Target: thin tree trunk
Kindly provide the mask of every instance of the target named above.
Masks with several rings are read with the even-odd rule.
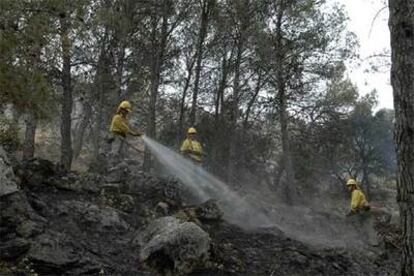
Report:
[[[85,133],[88,125],[90,121],[92,114],[92,108],[90,104],[85,102],[83,105],[83,117],[81,121],[76,129],[76,134],[78,134],[74,137],[73,154],[74,158],[80,157],[79,156],[83,145],[84,135]]]
[[[217,89],[215,103],[215,110],[214,123],[216,131],[214,133],[214,137],[212,145],[212,158],[210,158],[216,162],[212,165],[217,171],[220,166],[221,169],[221,158],[220,153],[223,152],[222,148],[223,131],[223,127],[224,91],[227,85],[228,71],[229,70],[227,57],[226,56],[226,52],[224,52],[223,55],[221,70],[221,78]],[[221,171],[215,172],[223,177],[227,177],[221,173]]]
[[[185,105],[185,101],[190,83],[192,75],[195,59],[192,59],[187,71],[188,71],[187,76],[185,80],[185,84],[183,90],[182,97],[180,103],[180,109],[179,120],[178,125],[176,138],[177,140],[177,145],[179,145],[181,141],[182,134],[184,130],[184,121]]]
[[[239,159],[243,162],[242,166],[246,165],[246,156],[247,152],[246,147],[247,143],[247,133],[250,127],[249,126],[249,120],[252,108],[254,104],[255,103],[259,93],[262,86],[262,74],[259,70],[258,75],[258,77],[254,92],[252,97],[248,103],[245,116],[243,123],[243,128],[241,134],[240,145],[241,143],[240,155]]]
[[[61,29],[61,35],[62,58],[63,62],[62,77],[63,96],[61,118],[61,164],[67,169],[71,169],[72,157],[71,130],[72,95],[71,78],[71,42],[68,34],[69,32],[69,22],[67,17],[65,17],[60,19]]]
[[[228,138],[229,146],[228,170],[227,179],[230,184],[234,184],[235,169],[237,161],[237,151],[236,153],[237,145],[237,132],[236,130],[237,126],[237,122],[239,111],[240,75],[240,69],[244,43],[243,39],[243,35],[241,33],[237,43],[237,53],[234,67],[235,71],[235,74],[233,82],[233,95],[231,111],[230,134]]]
[[[93,153],[95,160],[98,160],[99,156],[99,152],[100,146],[99,148],[101,137],[101,127],[103,119],[103,115],[102,117],[104,107],[104,103],[103,99],[104,99],[103,91],[100,86],[99,81],[96,85],[96,93],[97,97],[96,98],[97,104],[96,109],[94,129],[93,134],[94,132],[93,139]]]
[[[295,186],[293,165],[291,157],[288,127],[287,101],[286,86],[286,78],[284,74],[283,65],[283,56],[282,29],[282,21],[284,13],[285,5],[284,1],[281,1],[278,6],[276,26],[276,45],[277,51],[276,56],[276,60],[278,68],[276,74],[277,85],[278,93],[277,92],[278,103],[279,119],[281,131],[282,149],[283,154],[282,161],[282,168],[286,175],[286,179],[282,188],[285,193],[286,199],[288,202],[292,200],[293,192]]]
[[[37,125],[37,120],[36,115],[32,113],[34,112],[29,112],[26,121],[25,137],[23,147],[23,160],[27,160],[32,158],[34,157],[35,147],[35,137]]]
[[[202,7],[200,27],[197,45],[197,58],[195,71],[194,92],[193,91],[192,107],[190,115],[190,123],[193,127],[195,125],[196,119],[197,102],[199,91],[199,85],[201,70],[201,65],[203,57],[204,43],[207,32],[208,23],[209,19],[209,15],[212,4],[213,1],[209,0],[202,0]]]
[[[368,200],[371,192],[371,189],[369,179],[369,172],[368,165],[364,160],[362,167],[362,175],[363,173],[362,183],[364,184],[365,190],[364,188],[366,195],[368,196]]]
[[[245,119],[244,117],[243,127],[245,131],[248,129],[248,124],[251,112],[251,110],[254,104],[255,103],[259,93],[262,86],[262,72],[258,72],[258,78],[254,92],[254,93],[252,97],[247,106],[246,110]]]
[[[152,34],[152,39],[154,46],[154,52],[152,60],[151,81],[151,86],[149,106],[148,124],[148,128],[147,135],[151,138],[156,138],[156,107],[158,95],[158,88],[159,88],[161,72],[168,35],[168,13],[169,1],[164,1],[161,30],[160,37],[157,37],[158,33],[157,28],[158,19],[154,18]],[[149,171],[152,165],[151,159],[151,155],[148,148],[146,148],[144,156],[144,162],[143,167],[145,171]]]
[[[29,110],[25,121],[26,125],[25,131],[25,135],[23,147],[23,160],[27,160],[33,158],[35,153],[35,139],[37,126],[38,118],[36,114],[33,110]],[[39,70],[40,59],[41,53],[41,47],[33,47],[33,60],[30,61],[34,66],[35,70]],[[15,126],[18,122],[18,117],[14,115],[18,115],[18,112],[16,108],[13,108],[13,120],[15,120]],[[35,87],[34,83],[30,89],[29,89],[33,94],[37,94],[38,91],[33,87]],[[33,82],[35,80],[32,78]]]
[[[122,91],[122,86],[124,69],[125,53],[125,47],[123,44],[120,46],[120,50],[118,53],[117,63],[116,70],[116,88],[118,93],[118,97],[119,101],[121,101],[128,98],[129,95],[123,94]]]
[[[394,139],[396,146],[397,162],[398,166],[397,185],[398,191],[397,200],[399,204],[402,233],[402,243],[401,276],[414,276],[414,119],[414,14],[414,1],[410,0],[389,0],[389,8],[390,12],[389,25],[391,36],[392,59],[391,78],[391,82],[393,87],[395,115],[395,128]]]
[[[290,146],[288,129],[287,114],[287,107],[285,90],[284,83],[280,83],[282,84],[279,88],[278,94],[279,106],[278,105],[279,111],[279,117],[282,145],[282,150],[283,154],[282,159],[282,163],[283,170],[286,174],[286,178],[283,189],[285,193],[287,201],[291,201],[293,187],[294,183],[294,176],[293,167],[290,150]]]
[[[105,98],[107,96],[106,89],[104,81],[108,74],[107,73],[109,65],[109,60],[106,55],[107,54],[106,47],[107,38],[107,34],[104,35],[106,36],[102,39],[100,52],[97,64],[97,69],[93,87],[96,103],[96,108],[93,133],[93,153],[95,160],[99,159],[101,139],[101,131],[103,127],[105,118],[104,112]]]
[[[217,91],[215,103],[215,122],[216,130],[219,125],[220,121],[220,114],[223,114],[224,95],[224,91],[227,85],[228,69],[228,61],[226,57],[226,53],[223,53],[222,68],[221,77]]]

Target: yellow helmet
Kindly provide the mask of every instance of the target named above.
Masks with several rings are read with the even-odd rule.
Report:
[[[188,130],[187,134],[196,134],[197,132],[195,128],[194,127],[190,127]]]
[[[357,182],[353,179],[351,178],[347,181],[346,186],[350,186],[353,185],[357,186]]]
[[[118,108],[118,112],[120,109],[124,109],[128,111],[129,112],[133,111],[132,110],[132,107],[130,102],[125,100],[126,101],[122,101],[119,106]]]

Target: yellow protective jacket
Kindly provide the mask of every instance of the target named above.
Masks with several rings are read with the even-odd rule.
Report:
[[[352,213],[357,213],[362,210],[369,208],[369,204],[365,196],[361,190],[360,189],[356,189],[352,191],[351,204],[351,209]]]
[[[129,126],[128,119],[120,114],[118,113],[114,115],[114,116],[111,123],[110,130],[111,132],[125,137],[127,134],[136,135],[136,132],[135,132],[129,128]]]
[[[195,140],[191,140],[187,138],[183,142],[180,151],[184,154],[188,154],[188,156],[192,159],[197,162],[202,162],[202,158],[203,152],[201,144],[197,141]]]

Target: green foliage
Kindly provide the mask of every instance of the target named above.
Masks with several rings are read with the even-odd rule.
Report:
[[[329,1],[302,0],[286,1],[251,0],[229,1],[202,0],[150,1],[138,0],[108,1],[86,0],[1,0],[0,8],[0,105],[11,103],[20,111],[34,113],[38,119],[53,116],[60,100],[62,82],[62,51],[70,55],[71,86],[74,99],[90,108],[87,116],[78,103],[74,104],[74,124],[86,118],[89,127],[85,130],[85,142],[93,142],[96,150],[100,147],[99,134],[107,131],[107,124],[120,98],[127,98],[135,104],[130,122],[137,121],[140,130],[155,125],[159,138],[164,144],[177,147],[183,135],[177,128],[189,128],[197,68],[201,71],[198,86],[196,125],[208,155],[208,162],[224,172],[234,160],[237,164],[237,169],[261,175],[267,173],[269,178],[278,173],[283,159],[281,135],[281,121],[284,117],[297,177],[301,180],[318,173],[342,173],[350,170],[361,171],[363,167],[376,175],[393,171],[394,161],[386,158],[392,155],[392,128],[390,112],[383,111],[373,114],[376,98],[374,93],[359,99],[357,87],[346,77],[346,64],[355,57],[358,44],[353,34],[346,29],[347,17],[342,7]],[[209,3],[211,8],[204,42],[199,44],[203,9]],[[62,42],[61,21],[67,23],[67,35]],[[230,159],[231,145],[236,145],[237,153]],[[150,102],[156,107],[155,116],[150,115]],[[8,127],[5,134],[14,136]],[[200,67],[196,62],[201,52]],[[286,109],[284,116],[278,112]]]
[[[298,179],[305,180],[313,175],[333,175],[340,177],[351,175],[363,180],[365,186],[369,180],[370,176],[382,177],[386,178],[395,175],[396,162],[393,141],[393,110],[381,110],[374,114],[377,97],[375,91],[357,99],[356,91],[351,89],[349,85],[344,85],[340,83],[325,98],[318,103],[319,108],[313,116],[316,120],[310,123],[303,121],[295,122],[295,126],[298,130],[292,134],[292,150]]]
[[[37,117],[42,118],[47,116],[51,112],[50,108],[43,108],[46,106],[50,107],[51,96],[53,91],[50,81],[46,77],[46,66],[42,49],[48,42],[49,36],[53,29],[50,23],[50,17],[45,16],[39,11],[46,8],[44,1],[32,2],[34,1],[10,1],[6,0],[1,2],[0,7],[1,12],[0,17],[0,25],[2,29],[0,33],[0,101],[1,105],[11,103],[19,110],[23,112],[31,112],[35,113]]]

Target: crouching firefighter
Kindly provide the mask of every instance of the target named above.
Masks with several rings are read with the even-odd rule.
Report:
[[[118,107],[115,115],[113,116],[110,128],[110,133],[111,133],[110,137],[108,141],[111,145],[111,155],[118,160],[122,160],[125,156],[126,152],[125,148],[126,148],[125,138],[126,140],[127,135],[138,136],[138,137],[143,136],[141,132],[134,130],[130,128],[127,116],[132,110],[131,105],[129,101],[122,101]]]
[[[347,215],[349,216],[366,212],[370,210],[370,206],[364,194],[360,188],[359,187],[357,183],[354,179],[349,179],[346,184],[346,185],[348,189],[350,193],[351,191],[351,209],[349,213]]]

